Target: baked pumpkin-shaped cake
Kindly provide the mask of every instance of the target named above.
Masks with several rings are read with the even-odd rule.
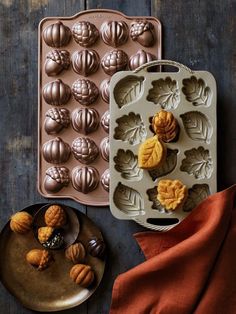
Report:
[[[36,249],[32,249],[34,250],[30,250],[26,255],[26,258],[27,262],[33,266],[38,270],[41,271],[49,267],[49,265],[53,262],[53,258],[51,254],[46,250]]]
[[[46,225],[55,228],[59,228],[63,227],[66,223],[66,214],[64,210],[61,206],[57,205],[52,205],[46,210],[45,215],[45,221]]]
[[[70,276],[73,281],[77,284],[85,288],[89,287],[93,282],[95,277],[94,272],[90,266],[89,265],[81,264],[77,264],[73,266],[70,271]]]
[[[22,211],[14,214],[10,219],[10,227],[13,232],[23,234],[28,232],[31,228],[32,223],[33,219],[31,215],[28,212]]]

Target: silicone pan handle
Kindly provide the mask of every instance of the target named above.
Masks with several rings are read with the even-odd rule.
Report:
[[[148,63],[142,65],[135,70],[134,73],[139,73],[137,72],[143,71],[147,72],[148,69],[154,66],[158,66],[165,65],[176,67],[181,71],[185,71],[192,74],[194,72],[191,69],[180,63],[174,61],[168,60],[155,60]]]

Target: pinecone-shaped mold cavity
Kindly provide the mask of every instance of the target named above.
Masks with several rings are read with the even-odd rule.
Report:
[[[111,76],[115,73],[122,70],[125,70],[127,66],[128,62],[128,57],[126,53],[123,50],[115,49],[114,50],[107,52],[102,59],[101,62],[102,67],[105,73]]]
[[[68,161],[68,158],[69,160],[71,150],[69,144],[68,144],[61,139],[60,137],[57,137],[53,139],[48,141],[45,143],[44,144],[42,148],[42,153],[45,160],[49,163],[56,164],[60,164]]]
[[[81,104],[87,106],[95,102],[99,95],[99,91],[97,87],[94,82],[91,81],[86,79],[78,79],[73,83],[72,88],[72,92],[75,99],[77,101]]]
[[[70,64],[70,55],[68,51],[66,50],[62,50],[56,49],[49,52],[46,57],[45,67],[45,71],[48,76],[56,76],[62,72],[63,70],[67,70],[69,68]]]
[[[156,39],[155,30],[155,29],[152,23],[146,20],[138,20],[131,23],[130,34],[131,37],[133,41],[137,41],[140,44],[145,47],[149,47],[154,45]]]
[[[106,79],[104,80],[103,80],[100,86],[100,90],[102,99],[107,103],[109,103],[110,95],[110,79]]]
[[[51,105],[55,106],[59,106],[67,104],[71,96],[71,91],[69,86],[61,81],[62,80],[58,79],[56,80],[51,82],[45,85],[43,89],[43,97],[46,102]]]
[[[44,181],[44,186],[45,190],[49,193],[55,193],[60,191],[63,187],[67,187],[68,186],[70,181],[69,174],[69,169],[63,166],[62,167],[58,167],[60,166],[55,167],[54,166],[47,169],[46,174]]]
[[[99,173],[96,168],[89,166],[78,166],[72,170],[72,184],[74,188],[74,189],[85,194],[89,193],[96,189],[99,183]]]
[[[94,50],[90,49],[91,50],[85,49],[83,50],[74,52],[72,56],[72,66],[74,71],[79,74],[86,77],[94,73],[98,70],[100,61],[98,53]]]
[[[95,25],[89,22],[85,21],[82,21],[75,23],[72,28],[72,34],[74,39],[80,46],[85,47],[89,47],[95,44],[99,37],[99,32]]]
[[[106,44],[115,48],[124,44],[127,42],[129,35],[129,29],[127,24],[123,21],[107,21],[102,24],[101,29],[101,35],[104,42]]]
[[[70,28],[65,25],[60,21],[57,22],[52,24],[51,24],[46,27],[43,32],[43,38],[45,42],[48,46],[57,48],[65,46],[68,44],[71,38],[71,33]]]
[[[72,125],[75,131],[82,133],[86,135],[95,131],[96,131],[99,125],[99,115],[96,109],[90,108],[76,108],[72,113]]]
[[[110,173],[109,169],[106,169],[101,176],[101,184],[105,191],[106,190],[108,192],[109,192],[110,180]]]
[[[109,133],[110,118],[110,114],[109,110],[107,111],[103,114],[103,115],[101,119],[101,125],[105,132]]]
[[[56,134],[60,132],[63,128],[68,128],[68,127],[70,123],[70,111],[65,108],[50,108],[46,113],[45,115],[46,117],[44,124],[44,128],[48,135],[49,134]]]
[[[157,59],[155,55],[152,54],[141,49],[136,53],[130,57],[129,62],[129,68],[130,70],[134,70],[140,66],[144,64],[152,61]]]
[[[91,139],[87,137],[77,137],[72,143],[72,152],[75,158],[80,162],[84,164],[89,164],[93,162],[97,157],[99,153],[99,150],[95,142]]]

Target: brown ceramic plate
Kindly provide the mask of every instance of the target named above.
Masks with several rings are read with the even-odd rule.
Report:
[[[13,296],[14,296],[26,307],[33,310],[46,312],[63,310],[74,307],[82,303],[90,297],[99,285],[103,276],[105,266],[105,262],[97,258],[87,255],[85,263],[91,265],[94,270],[96,275],[96,279],[92,287],[88,289],[83,288],[75,284],[69,277],[69,272],[73,264],[65,259],[63,250],[52,251],[55,261],[49,268],[41,272],[37,271],[26,262],[25,256],[28,251],[35,248],[42,248],[35,238],[33,232],[23,235],[16,234],[11,231],[8,222],[0,233],[0,248],[2,258],[0,260],[0,277],[3,284]],[[86,247],[87,243],[91,237],[95,236],[102,239],[102,234],[93,222],[86,216],[77,210],[76,213],[80,222],[80,232],[78,238]],[[38,204],[22,209],[34,215],[44,204]]]

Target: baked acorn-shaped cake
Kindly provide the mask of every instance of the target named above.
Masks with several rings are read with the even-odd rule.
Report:
[[[96,131],[99,125],[99,115],[97,111],[95,109],[91,108],[76,108],[72,113],[72,125],[75,131],[82,133],[86,135],[95,131]]]
[[[96,51],[92,50],[84,49],[86,50],[77,51],[73,53],[72,58],[72,66],[74,71],[79,74],[84,76],[88,76],[94,73],[98,70],[100,61],[99,56]]]
[[[105,137],[105,139],[104,137],[100,144],[100,149],[101,155],[104,160],[108,162],[109,161],[110,147],[109,141],[109,137]]]
[[[110,180],[110,173],[109,169],[106,169],[102,175],[101,178],[101,182],[102,186],[104,189],[105,190],[108,192],[109,192]]]
[[[152,127],[153,131],[157,134],[159,139],[166,143],[175,141],[177,139],[179,132],[179,125],[173,114],[164,110],[161,110],[153,116],[152,121]]]
[[[26,258],[27,262],[38,270],[40,271],[44,270],[50,266],[50,265],[54,260],[51,254],[51,253],[46,250],[42,249],[32,249],[26,254]]]
[[[99,91],[96,85],[92,81],[85,79],[79,79],[75,81],[72,86],[72,93],[76,101],[85,106],[87,106],[95,102],[99,95]]]
[[[60,137],[57,137],[53,139],[48,141],[45,143],[44,144],[42,148],[42,153],[45,160],[49,163],[58,164],[66,162],[69,159],[71,150],[69,144],[65,143]]]
[[[101,119],[101,125],[105,132],[109,133],[110,118],[110,114],[109,110],[107,111],[103,114],[103,115]]]
[[[49,52],[46,57],[45,67],[45,71],[48,76],[55,76],[59,74],[64,70],[66,70],[69,68],[70,64],[70,55],[68,51],[66,50],[60,50],[56,49]]]
[[[109,22],[104,22],[101,27],[101,35],[104,42],[106,44],[115,48],[124,44],[127,42],[129,35],[129,29],[127,24],[123,21],[107,21]]]
[[[48,46],[58,48],[64,46],[68,44],[71,38],[71,33],[70,28],[66,26],[60,21],[57,22],[52,24],[51,24],[44,29],[43,34],[43,38],[45,42]]]
[[[156,57],[152,54],[143,50],[139,50],[136,54],[132,55],[129,60],[129,68],[130,70],[134,70],[140,66],[151,61],[156,60]]]
[[[63,166],[59,167],[60,166],[56,167],[55,166],[47,169],[46,174],[44,181],[44,186],[45,190],[49,193],[55,193],[60,191],[63,187],[67,187],[68,186],[70,181],[69,174],[69,169]]]
[[[59,106],[67,104],[71,96],[71,92],[70,88],[67,84],[63,83],[63,81],[59,79],[56,80],[51,82],[50,82],[45,85],[43,89],[43,97],[46,102],[51,105],[55,106]]]
[[[51,135],[59,133],[61,130],[68,127],[70,123],[70,111],[65,108],[50,108],[46,113],[45,115],[46,117],[44,124],[44,128],[47,133]]]
[[[127,66],[128,62],[128,57],[126,53],[123,50],[115,49],[114,50],[107,52],[102,59],[101,62],[102,67],[105,73],[111,76],[115,73],[122,70],[125,70]]]
[[[77,137],[72,143],[72,152],[75,158],[79,161],[84,164],[89,164],[93,162],[97,157],[99,154],[99,150],[95,142],[91,139],[87,137]]]
[[[13,232],[23,234],[27,233],[31,228],[33,220],[32,216],[27,212],[23,211],[19,212],[18,212],[11,216],[10,221],[10,227]]]
[[[105,242],[103,240],[96,237],[92,237],[88,243],[87,249],[89,254],[94,257],[100,258],[100,259],[104,258],[105,254],[106,248]]]
[[[73,281],[77,284],[85,288],[89,287],[93,282],[95,277],[94,272],[90,266],[89,265],[81,264],[77,264],[73,266],[70,271],[70,276]]]
[[[60,228],[64,226],[66,224],[67,220],[66,213],[63,208],[59,205],[53,205],[49,206],[45,213],[45,217],[44,215],[46,225],[55,228]]]
[[[81,21],[76,23],[75,23],[72,28],[72,34],[74,39],[77,43],[83,47],[88,47],[92,46],[96,42],[99,37],[99,32],[95,25],[89,22],[85,21]]]
[[[64,238],[62,234],[60,229],[56,229],[52,227],[46,226],[44,227],[40,227],[38,230],[38,239],[39,241],[45,248],[50,249],[57,249],[61,248],[64,244]]]
[[[91,192],[96,189],[99,183],[99,175],[98,171],[94,167],[88,166],[81,167],[79,166],[72,170],[72,184],[73,186],[76,190],[85,194]]]
[[[69,246],[65,251],[65,255],[66,259],[74,263],[75,264],[84,262],[85,257],[86,255],[86,251],[82,243],[80,241]]]
[[[107,79],[103,80],[100,86],[100,90],[102,99],[107,103],[109,103],[110,93],[110,89],[109,91],[110,85],[110,79]]]
[[[152,23],[146,20],[137,20],[131,24],[130,33],[130,35],[133,41],[136,41],[142,45],[142,46],[147,47],[153,46],[153,45],[155,42],[155,29]]]

